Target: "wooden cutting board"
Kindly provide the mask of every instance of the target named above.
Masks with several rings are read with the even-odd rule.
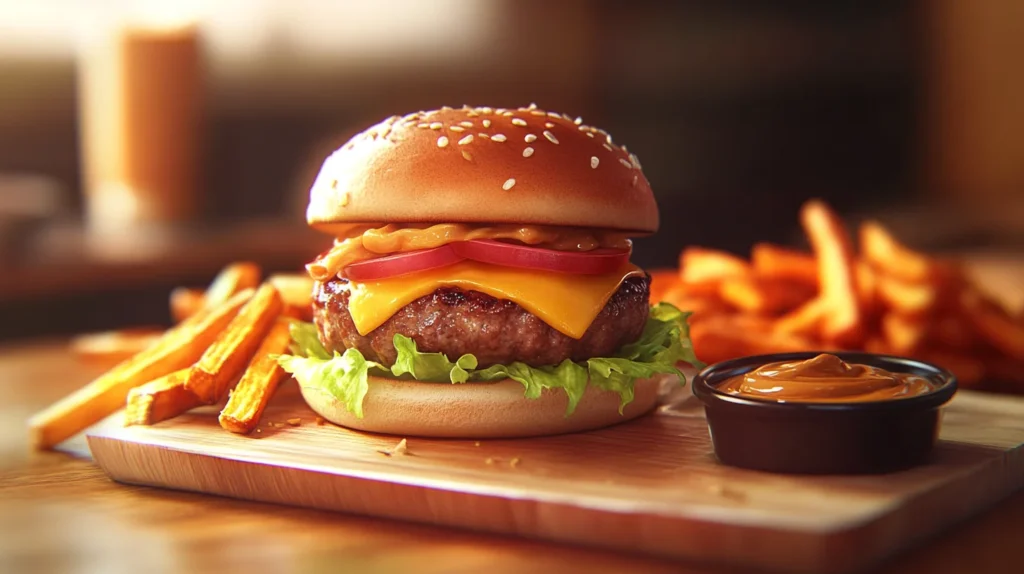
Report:
[[[204,408],[152,427],[122,427],[119,413],[90,431],[87,438],[96,462],[116,481],[445,525],[701,561],[802,572],[842,572],[865,567],[907,547],[998,501],[1024,484],[1024,399],[960,392],[945,410],[941,439],[930,464],[887,476],[800,477],[768,474],[725,467],[714,459],[702,407],[684,389],[650,416],[596,432],[532,439],[483,441],[408,439],[408,455],[387,456],[381,452],[394,448],[401,437],[373,435],[315,423],[313,413],[303,404],[293,383],[282,388],[264,415],[264,424],[300,417],[300,426],[264,426],[250,437],[229,434],[216,425],[216,408]]]

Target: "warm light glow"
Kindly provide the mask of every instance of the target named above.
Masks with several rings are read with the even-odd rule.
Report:
[[[399,58],[423,61],[448,61],[475,58],[497,31],[497,3],[473,0],[435,0],[428,2],[417,0],[219,0],[215,2],[152,0],[33,0],[0,0],[0,56],[11,54],[23,57],[53,57],[73,54],[77,36],[116,26],[150,29],[169,29],[192,23],[200,23],[216,60],[253,60],[285,49],[312,56],[336,57],[340,55],[351,61],[375,61]]]

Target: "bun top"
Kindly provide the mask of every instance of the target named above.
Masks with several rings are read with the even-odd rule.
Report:
[[[312,187],[306,216],[310,225],[326,231],[359,223],[504,223],[605,228],[646,234],[658,229],[658,209],[651,189],[637,158],[600,129],[583,125],[580,119],[531,107],[512,110],[486,107],[436,110],[392,117],[357,135],[326,159]]]

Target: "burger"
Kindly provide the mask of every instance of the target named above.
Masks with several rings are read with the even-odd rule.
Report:
[[[391,117],[354,137],[326,159],[311,188],[306,220],[311,226],[335,237],[332,247],[306,266],[314,282],[313,322],[293,324],[291,350],[278,361],[297,380],[307,403],[324,419],[354,429],[398,435],[471,438],[533,436],[594,429],[637,417],[655,407],[663,384],[683,381],[679,363],[698,364],[689,341],[686,314],[668,305],[650,306],[650,276],[630,261],[632,237],[652,234],[659,226],[658,207],[638,159],[603,130],[585,125],[579,119],[530,106],[516,109],[480,107],[447,108]]]

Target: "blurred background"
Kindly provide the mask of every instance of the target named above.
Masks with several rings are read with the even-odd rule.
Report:
[[[1024,246],[1024,3],[1017,0],[777,2],[462,0],[220,0],[184,2],[0,0],[0,340],[169,322],[166,296],[175,285],[204,285],[226,262],[249,258],[272,270],[297,270],[331,241],[305,228],[303,214],[309,186],[323,158],[356,132],[386,116],[447,105],[538,106],[583,116],[587,123],[605,128],[640,157],[662,208],[663,230],[655,237],[638,240],[635,259],[643,266],[673,266],[682,246],[695,243],[744,253],[758,240],[799,244],[797,208],[808,197],[824,197],[851,220],[877,216],[912,246],[935,251],[1018,255]]]

